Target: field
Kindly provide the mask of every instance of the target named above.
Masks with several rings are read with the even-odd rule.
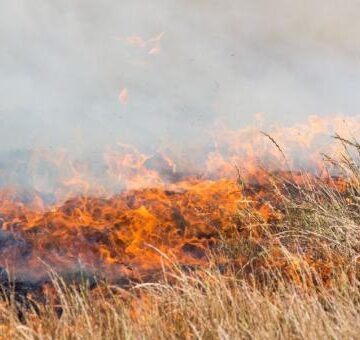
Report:
[[[337,138],[343,147],[342,156],[335,160],[328,158],[324,160],[337,169],[338,176],[317,177],[308,173],[283,172],[279,173],[266,173],[266,184],[256,185],[239,177],[235,184],[242,201],[233,212],[232,205],[221,205],[218,200],[224,200],[223,191],[212,192],[217,184],[233,186],[232,182],[215,182],[205,189],[210,190],[219,210],[226,209],[219,216],[214,212],[215,220],[221,215],[221,226],[216,235],[210,230],[203,231],[203,225],[193,216],[203,234],[195,239],[195,232],[184,232],[181,247],[178,238],[165,244],[158,242],[148,230],[136,229],[146,241],[130,244],[119,257],[130,266],[142,260],[139,272],[120,276],[110,274],[120,265],[105,243],[90,254],[100,254],[107,265],[104,276],[82,271],[66,275],[60,274],[58,261],[53,261],[41,250],[37,253],[47,264],[48,280],[25,282],[3,271],[0,275],[0,280],[3,284],[0,308],[0,337],[6,339],[183,339],[271,339],[275,338],[294,339],[327,339],[360,338],[360,170],[358,160],[360,145],[355,142]],[[32,245],[43,245],[40,233],[33,233]],[[19,220],[9,213],[8,227],[19,225]],[[60,212],[68,211],[64,208],[46,217],[56,222]],[[34,227],[33,220],[40,221],[38,216],[27,220],[28,225],[24,232]],[[103,225],[92,215],[87,215],[91,222],[99,228]],[[183,194],[172,194],[174,202],[182,202]],[[130,248],[138,256],[126,258]],[[200,190],[198,183],[187,192]],[[141,217],[150,218],[142,207]],[[46,237],[52,237],[50,224],[43,224],[50,228]],[[142,191],[145,198],[155,193]],[[163,240],[173,233],[160,234]],[[159,212],[166,216],[166,208]],[[148,210],[157,208],[153,204]],[[204,202],[211,200],[207,195]]]

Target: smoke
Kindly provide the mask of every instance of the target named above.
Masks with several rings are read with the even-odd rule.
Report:
[[[51,0],[3,0],[0,4],[0,150],[27,149],[43,147],[64,147],[72,149],[95,149],[119,140],[154,150],[164,144],[195,144],[203,141],[205,131],[211,128],[215,121],[221,120],[234,127],[240,127],[251,123],[255,113],[265,111],[267,121],[292,124],[313,113],[325,116],[339,111],[349,115],[358,113],[357,91],[360,87],[360,41],[359,2],[355,0],[311,1],[269,0],[197,0],[155,0],[151,1],[129,0]]]

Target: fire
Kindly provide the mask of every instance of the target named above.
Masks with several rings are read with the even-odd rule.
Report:
[[[165,34],[165,32],[160,32],[159,34],[146,40],[139,36],[133,36],[127,37],[126,41],[128,45],[129,45],[140,48],[145,48],[148,50],[148,54],[152,55],[156,55],[160,53],[161,50],[160,47],[162,40]]]
[[[284,216],[278,195],[273,184],[274,176],[280,174],[292,187],[303,186],[305,179],[316,184],[316,175],[289,170],[292,162],[288,155],[296,142],[296,150],[304,152],[314,147],[317,136],[328,129],[326,120],[310,118],[308,131],[300,125],[299,130],[303,130],[300,137],[292,128],[275,130],[273,135],[254,134],[254,130],[247,128],[239,132],[219,129],[215,138],[215,147],[190,171],[181,167],[181,163],[162,150],[152,155],[142,153],[132,146],[120,143],[107,149],[103,156],[104,167],[100,177],[91,173],[91,165],[73,161],[64,153],[36,152],[31,161],[35,175],[38,166],[57,169],[54,183],[48,183],[45,176],[34,176],[37,190],[23,194],[17,189],[1,190],[0,195],[0,266],[34,279],[45,276],[50,267],[59,272],[69,272],[80,269],[100,274],[115,280],[119,278],[137,279],[145,277],[161,269],[165,262],[188,266],[205,266],[209,261],[209,253],[217,251],[224,237],[260,242],[266,237],[266,230],[280,228]],[[329,185],[344,193],[347,186],[345,179],[328,177]],[[50,185],[55,188],[55,204],[48,204],[41,189]],[[244,266],[249,259],[240,257],[233,261],[240,267]],[[278,255],[280,247],[274,243],[271,247],[273,253]],[[267,166],[258,162],[258,158],[264,158]],[[273,263],[282,262],[280,254]]]
[[[187,264],[200,264],[206,261],[206,250],[214,246],[221,233],[233,227],[235,214],[242,198],[240,190],[235,182],[227,180],[209,181],[198,181],[180,182],[170,190],[155,188],[128,191],[107,199],[81,197],[67,201],[62,205],[45,212],[31,210],[24,205],[12,203],[4,198],[1,203],[1,210],[4,216],[2,223],[3,239],[11,239],[15,235],[10,248],[5,245],[1,250],[2,255],[1,267],[13,259],[12,265],[17,266],[21,264],[32,271],[41,272],[44,264],[35,259],[40,259],[58,270],[70,270],[79,263],[88,269],[101,268],[115,276],[116,271],[119,276],[130,268],[134,271],[141,271],[158,268],[164,255]],[[28,253],[24,256],[24,247]]]
[[[119,96],[119,101],[123,104],[127,104],[129,99],[129,95],[128,90],[127,88],[124,88],[120,91]]]

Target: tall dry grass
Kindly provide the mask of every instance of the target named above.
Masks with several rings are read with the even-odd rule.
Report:
[[[69,284],[52,272],[53,292],[46,303],[34,303],[26,308],[18,304],[8,293],[0,305],[0,336],[6,339],[196,339],[356,339],[360,337],[360,171],[358,159],[360,152],[360,144],[337,137],[343,145],[344,153],[336,160],[326,157],[346,180],[340,190],[338,184],[330,181],[303,177],[304,183],[298,187],[287,178],[273,176],[272,191],[277,203],[269,202],[274,210],[278,209],[282,217],[277,220],[264,220],[250,207],[242,209],[237,217],[236,234],[224,235],[221,249],[209,256],[210,262],[209,267],[191,271],[185,271],[175,264],[166,267],[162,276],[157,282],[138,284],[126,289],[102,282],[94,289],[90,289],[86,281],[79,285]]]
[[[129,291],[120,293],[110,287],[104,287],[99,294],[91,293],[85,288],[77,288],[61,284],[57,287],[63,311],[60,317],[51,303],[40,306],[40,312],[28,311],[23,324],[17,319],[15,309],[3,305],[1,309],[1,326],[0,330],[2,338],[51,339],[169,339],[189,338],[222,339],[271,339],[276,338],[317,339],[358,338],[360,321],[360,296],[357,282],[342,281],[342,285],[330,290],[322,287],[315,293],[304,292],[293,287],[278,284],[275,292],[271,287],[261,290],[244,281],[212,271],[203,271],[193,276],[179,275],[177,285],[162,283],[138,285]]]

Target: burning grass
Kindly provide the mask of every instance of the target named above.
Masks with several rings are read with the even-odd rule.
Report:
[[[107,199],[79,197],[49,211],[35,211],[24,205],[15,205],[2,199],[1,264],[12,276],[2,270],[0,277],[2,284],[2,302],[0,306],[0,335],[5,338],[159,338],[163,339],[180,338],[358,338],[360,322],[360,260],[360,168],[356,158],[360,153],[359,144],[339,138],[344,150],[339,160],[325,159],[337,167],[339,176],[319,178],[306,173],[262,171],[245,180],[198,180],[179,181],[169,189],[160,188],[131,190]]]

